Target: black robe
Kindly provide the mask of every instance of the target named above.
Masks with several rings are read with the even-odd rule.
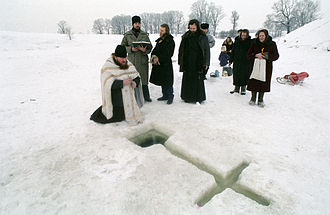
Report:
[[[167,35],[164,39],[160,38],[156,40],[157,43],[151,54],[151,56],[155,55],[159,58],[158,59],[160,65],[152,65],[152,70],[150,78],[150,83],[152,83],[159,86],[172,86],[173,84],[173,67],[171,57],[173,56],[175,45],[172,35]]]
[[[210,64],[210,50],[208,40],[205,34],[197,33],[193,34],[187,33],[183,35],[179,50],[179,57],[180,71],[183,71],[181,91],[181,98],[186,102],[193,102],[191,103],[200,102],[206,100],[205,88],[204,83],[205,76],[207,71],[204,70],[203,67]]]
[[[238,86],[246,86],[249,78],[249,71],[250,61],[247,57],[247,54],[252,42],[250,36],[244,40],[243,41],[240,37],[235,40],[230,61],[231,62],[233,62],[233,85]]]

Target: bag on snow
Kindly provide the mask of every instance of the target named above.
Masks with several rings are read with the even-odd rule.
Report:
[[[216,72],[211,72],[210,75],[210,77],[219,77],[219,71],[217,70],[214,71]]]
[[[227,66],[223,67],[223,74],[222,72],[223,75],[221,76],[225,76],[224,73],[227,72],[227,76],[231,76],[232,74],[232,68],[230,66]]]
[[[253,69],[251,74],[250,79],[254,79],[265,82],[266,80],[266,60],[264,59],[260,59],[256,58],[254,62],[254,64]]]

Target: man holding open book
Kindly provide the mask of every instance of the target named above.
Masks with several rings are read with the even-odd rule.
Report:
[[[141,77],[144,100],[151,103],[150,95],[148,87],[148,72],[149,68],[148,61],[148,55],[151,51],[152,47],[148,34],[140,29],[141,21],[141,17],[137,16],[132,17],[132,22],[133,28],[129,31],[125,33],[121,45],[125,45],[128,55],[128,60],[135,66]]]

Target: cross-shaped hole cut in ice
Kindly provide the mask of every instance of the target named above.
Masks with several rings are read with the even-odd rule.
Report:
[[[165,143],[169,137],[169,136],[153,128],[142,133],[129,139],[132,142],[142,147],[149,147],[156,144],[160,144],[164,145],[167,150],[173,155],[182,159],[194,165],[199,169],[212,175],[215,179],[216,183],[205,191],[197,200],[196,203],[199,207],[203,206],[208,202],[216,195],[222,193],[225,189],[229,188],[249,198],[264,206],[267,206],[271,203],[266,198],[258,194],[251,189],[245,186],[238,183],[237,182],[242,171],[250,165],[246,162],[242,163],[228,173],[226,177],[224,177],[211,165],[207,164],[203,162],[198,158],[191,155],[183,150],[176,147],[168,146]]]

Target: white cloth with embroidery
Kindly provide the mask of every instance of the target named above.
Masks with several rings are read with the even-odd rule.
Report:
[[[124,70],[119,67],[114,61],[112,55],[104,64],[101,70],[101,79],[102,101],[102,112],[108,120],[113,116],[113,108],[111,94],[111,87],[115,80],[135,79],[135,78],[140,76],[136,69],[132,63],[128,62],[129,68]],[[125,120],[130,124],[135,124],[143,122],[143,117],[140,110],[144,102],[142,91],[142,85],[140,81],[139,86],[133,89],[132,86],[124,85],[122,89],[122,96],[125,115]]]
[[[254,79],[265,82],[266,80],[266,60],[264,59],[260,59],[256,58],[254,62],[254,64],[253,69],[251,74],[250,79]]]

